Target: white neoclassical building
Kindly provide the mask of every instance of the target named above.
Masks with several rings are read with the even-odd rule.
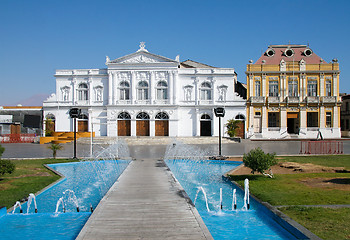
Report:
[[[55,132],[73,131],[73,121],[69,116],[69,110],[74,107],[82,109],[82,114],[78,122],[78,131],[94,131],[96,136],[216,136],[220,133],[218,120],[215,116],[213,109],[217,107],[224,107],[227,112],[221,123],[226,123],[228,119],[239,119],[244,121],[246,117],[246,101],[234,90],[237,83],[237,76],[233,68],[218,68],[188,60],[180,63],[178,55],[175,60],[147,52],[144,43],[140,43],[140,48],[137,52],[112,60],[107,55],[106,60],[106,69],[85,69],[57,70],[55,75],[56,79],[56,91],[43,104],[44,116],[45,120],[51,119],[51,126]]]

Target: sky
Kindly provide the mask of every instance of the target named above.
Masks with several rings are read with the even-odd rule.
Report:
[[[249,60],[256,61],[270,44],[308,44],[313,51],[327,62],[337,57],[340,65],[340,92],[350,93],[350,50],[349,46],[350,32],[350,1],[346,0],[262,0],[258,1],[228,0],[102,0],[95,1],[86,0],[0,0],[0,106],[8,106],[20,103],[24,105],[31,99],[49,95],[55,91],[55,69],[77,69],[106,68],[105,59],[107,54],[112,60],[135,52],[139,49],[139,43],[144,41],[149,52],[173,59],[180,54],[180,62],[189,59],[217,67],[234,68],[238,75],[238,81],[246,83],[245,71]]]

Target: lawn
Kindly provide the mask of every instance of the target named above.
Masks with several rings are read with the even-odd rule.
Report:
[[[349,192],[350,173],[329,173],[320,173],[277,174],[273,179],[260,175],[246,175],[230,176],[232,180],[236,181],[243,186],[245,177],[250,179],[250,192],[261,200],[267,202],[275,206],[298,205],[323,205],[350,204],[350,190]],[[350,208],[328,209],[321,208],[293,206],[279,209],[323,239],[350,239]],[[350,155],[330,155],[332,156],[283,157],[279,157],[279,162],[289,162],[310,163],[330,167],[344,167],[350,171]],[[319,179],[327,181],[330,179],[342,180],[335,186],[331,184],[328,186],[316,187],[306,183]]]
[[[6,174],[0,177],[0,206],[4,206],[8,208],[12,207],[16,201],[20,201],[28,197],[29,193],[35,193],[39,191],[60,178],[61,177],[44,167],[44,164],[48,164],[64,162],[70,162],[73,160],[41,159],[32,159],[28,160],[11,160],[16,166],[14,173],[10,174]]]

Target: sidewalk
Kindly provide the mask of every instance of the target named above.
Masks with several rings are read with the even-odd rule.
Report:
[[[213,239],[203,221],[195,208],[190,204],[190,200],[183,195],[183,190],[179,184],[173,179],[169,171],[166,170],[164,162],[160,160],[148,159],[133,161],[113,186],[102,200],[81,231],[77,239],[181,239],[188,240]]]

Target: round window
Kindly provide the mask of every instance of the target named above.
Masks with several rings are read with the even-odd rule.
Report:
[[[268,49],[266,52],[267,56],[271,57],[274,56],[275,52],[273,49]]]
[[[285,51],[285,55],[288,57],[292,57],[294,55],[294,51],[291,49],[286,49]]]
[[[307,49],[304,51],[304,55],[307,56],[311,56],[313,52],[312,51],[311,49]]]

